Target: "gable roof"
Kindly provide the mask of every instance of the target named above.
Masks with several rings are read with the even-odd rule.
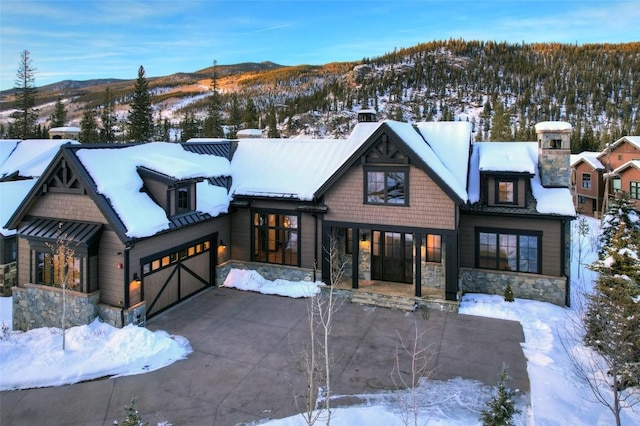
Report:
[[[548,214],[575,217],[576,213],[569,188],[545,188],[541,183],[538,171],[538,142],[481,142],[473,144],[473,150],[470,163],[469,192],[469,201],[473,204],[480,201],[480,173],[484,171],[494,172],[527,173],[531,175],[530,183],[533,196],[536,201],[536,211],[541,214]]]
[[[571,154],[571,167],[576,167],[579,163],[584,162],[588,164],[595,170],[604,170],[604,166],[599,159],[602,153],[600,152],[585,151],[578,154]]]
[[[0,182],[0,199],[2,204],[2,208],[0,208],[0,233],[4,236],[16,235],[16,230],[5,227],[6,224],[35,185],[37,179],[27,179],[21,180]]]
[[[618,175],[622,173],[627,169],[630,168],[634,168],[640,170],[640,160],[632,160],[623,164],[608,174],[611,175]]]
[[[72,144],[80,144],[73,140],[51,139],[31,139],[29,140],[20,140],[10,154],[0,166],[0,180],[9,176],[17,176],[25,178],[30,178],[39,177],[44,171],[59,150],[61,146]]]
[[[621,145],[625,143],[628,143],[634,147],[640,150],[640,136],[623,136],[610,145],[605,149],[598,155],[598,159],[602,158]]]
[[[186,150],[180,145],[160,142],[144,144],[124,145],[65,147],[47,169],[27,198],[34,198],[38,189],[56,170],[58,164],[65,159],[100,210],[107,218],[122,241],[152,236],[159,232],[173,228],[177,225],[166,213],[143,189],[143,181],[137,171],[140,166],[171,178],[177,181],[201,178],[205,179],[230,175],[230,165],[227,159],[211,155],[193,153]],[[206,200],[197,203],[196,209],[201,213],[200,218],[214,217],[228,210],[230,197],[225,188],[209,185],[208,181],[197,183],[197,191],[202,191]],[[10,220],[12,227],[16,227],[20,217],[27,212],[29,204],[26,199]]]
[[[314,199],[318,190],[369,136],[374,131],[378,128],[379,123],[359,123],[348,139],[241,139],[231,161],[232,175],[232,193],[237,196],[259,196],[296,199],[304,201],[309,201]]]
[[[58,152],[60,146],[67,144],[78,144],[74,141],[66,140],[31,139],[33,140],[0,140],[0,198],[2,205],[0,209],[0,233],[4,236],[10,236],[15,234],[17,230],[6,227],[7,223],[33,188],[36,182],[36,178],[40,176]]]
[[[344,172],[365,153],[383,132],[393,135],[397,143],[401,144],[405,152],[412,157],[412,162],[428,174],[457,202],[462,203],[467,201],[466,184],[471,126],[467,123],[426,123],[420,130],[411,124],[388,120],[380,122],[359,122],[347,139],[280,139],[238,140],[238,147],[232,158],[232,193],[237,196],[258,196],[295,199],[303,201],[310,201],[321,197]],[[431,139],[428,143],[422,135],[423,131]],[[445,158],[444,163],[433,147]]]

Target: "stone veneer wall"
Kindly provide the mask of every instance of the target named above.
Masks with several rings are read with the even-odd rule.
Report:
[[[459,276],[463,292],[476,292],[501,295],[504,295],[504,291],[507,285],[511,285],[515,297],[535,300],[552,303],[561,306],[565,306],[566,279],[563,277],[559,277],[535,274],[526,274],[504,271],[485,270],[468,268],[461,268]]]
[[[98,304],[97,307],[100,319],[104,322],[116,327],[123,327],[130,324],[141,326],[146,326],[146,302],[141,302],[127,309],[123,309],[109,305],[103,304]]]
[[[60,288],[35,284],[24,284],[24,287],[13,287],[13,329],[23,331],[43,327],[61,327],[63,301],[62,296],[63,290]],[[70,327],[88,324],[98,316],[97,306],[100,296],[100,292],[83,293],[70,290],[66,290],[66,307],[65,326]]]
[[[542,150],[539,154],[539,173],[542,185],[546,187],[560,187],[571,188],[571,178],[570,155],[569,151],[563,150]]]
[[[16,265],[17,264],[15,261],[7,264],[0,265],[0,296],[11,296],[11,289],[16,283],[17,270]]]
[[[244,262],[232,260],[220,265],[216,269],[216,284],[221,287],[231,269],[256,270],[264,279],[271,280],[282,279],[292,281],[313,281],[313,270],[289,266],[252,262]],[[321,281],[321,272],[316,270],[316,280]]]

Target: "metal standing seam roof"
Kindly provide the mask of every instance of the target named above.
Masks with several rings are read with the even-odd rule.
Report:
[[[39,218],[26,224],[18,230],[18,234],[25,237],[45,241],[56,241],[59,237],[77,244],[84,245],[90,244],[102,229],[102,224],[95,223],[68,221],[63,221],[56,219],[49,219]]]

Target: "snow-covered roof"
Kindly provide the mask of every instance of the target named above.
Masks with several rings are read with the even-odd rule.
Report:
[[[23,200],[36,183],[37,179],[27,179],[14,181],[0,182],[0,198],[2,206],[0,209],[0,234],[7,236],[15,235],[16,230],[7,229],[5,226]]]
[[[126,228],[126,236],[132,238],[139,238],[151,236],[170,227],[170,222],[164,209],[155,203],[149,195],[140,191],[144,183],[137,170],[138,167],[143,167],[165,175],[176,180],[183,180],[195,178],[211,178],[231,175],[229,160],[221,157],[197,154],[184,150],[180,144],[156,142],[122,148],[77,149],[76,155],[95,183],[98,193],[106,197]],[[196,190],[202,192],[202,199],[198,201],[197,210],[215,216],[227,211],[230,198],[225,188],[210,188],[208,182],[200,182]]]
[[[421,130],[431,138],[429,145],[412,124],[387,120],[382,122],[358,123],[350,135],[348,139],[280,139],[240,140],[232,160],[233,184],[232,193],[236,195],[290,198],[306,201],[312,200],[319,189],[370,137],[384,123],[405,142],[410,149],[439,176],[444,184],[449,186],[462,201],[467,201],[466,180],[468,151],[471,128],[464,123],[428,123]],[[444,163],[436,151],[444,158]]]
[[[358,125],[359,130],[348,139],[241,139],[231,161],[233,182],[232,193],[236,195],[290,198],[309,201],[313,199],[315,193],[364,141],[363,126]],[[367,126],[376,129],[377,123],[367,123],[375,126]]]
[[[446,126],[435,126],[429,130],[427,125],[426,134],[431,130],[432,136],[437,135],[440,140],[432,139],[428,145],[419,132],[418,133],[412,124],[408,123],[392,121],[383,121],[401,138],[442,180],[462,201],[466,202],[468,198],[466,187],[466,181],[467,169],[466,165],[461,169],[456,169],[450,170],[436,152],[445,153],[448,142]],[[459,136],[460,129],[452,129],[450,131],[458,136],[458,140],[455,144],[457,151],[460,151],[460,141],[465,138]],[[450,159],[448,154],[442,156],[447,159],[450,167],[454,167],[456,162]],[[470,140],[470,132],[466,139],[467,147]],[[433,147],[438,146],[437,150]]]
[[[612,144],[611,144],[599,154],[598,158],[603,158],[607,156],[613,150],[619,146],[626,142],[630,144],[635,148],[640,149],[640,136],[623,136],[617,140]]]
[[[612,175],[616,175],[630,167],[636,168],[636,169],[640,170],[640,160],[631,160],[621,165],[610,173]]]
[[[415,124],[418,130],[433,150],[449,172],[454,176],[459,186],[466,187],[468,178],[467,174],[470,151],[470,143],[472,128],[471,123],[458,121],[459,122],[422,122]]]
[[[538,173],[538,144],[534,142],[482,142],[473,144],[473,150],[470,163],[469,190],[469,201],[473,204],[480,200],[480,171],[499,172],[522,172],[532,174],[531,187],[533,195],[536,200],[536,212],[543,214],[553,214],[567,216],[575,216],[576,214],[569,188],[546,188],[542,186]]]
[[[537,143],[533,142],[529,143],[503,142],[485,142],[476,144],[479,150],[479,162],[478,167],[481,172],[510,172],[535,174],[537,169]],[[536,152],[533,156],[531,151]]]
[[[263,134],[261,129],[241,129],[243,130],[239,130],[236,134],[238,138],[262,138]]]
[[[60,127],[52,128],[47,131],[50,133],[57,133],[61,132],[72,133],[80,133],[82,128],[69,126],[63,126],[65,127]]]
[[[7,140],[0,140],[0,167],[14,150],[20,140],[11,140],[5,139]]]
[[[78,142],[73,140],[55,139],[32,139],[30,140],[22,140],[17,143],[15,148],[0,166],[0,178],[16,173],[22,177],[39,177],[44,171],[58,151],[61,146],[67,144],[78,144]]]
[[[551,131],[549,132],[558,131],[562,132],[567,131],[572,131],[572,127],[570,123],[561,121],[543,121],[545,122],[540,122],[535,125],[536,132],[540,132]]]
[[[572,154],[570,159],[571,167],[576,166],[579,162],[584,161],[588,163],[593,169],[600,170],[604,169],[604,166],[598,158],[601,154],[601,152],[584,151],[578,154]]]

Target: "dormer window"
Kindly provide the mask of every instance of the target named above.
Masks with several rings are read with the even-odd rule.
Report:
[[[176,188],[176,213],[184,213],[192,210],[191,205],[191,201],[190,186],[186,185],[181,185]]]
[[[517,192],[517,187],[518,187],[516,179],[495,179],[495,199],[496,204],[517,204],[518,199]]]

